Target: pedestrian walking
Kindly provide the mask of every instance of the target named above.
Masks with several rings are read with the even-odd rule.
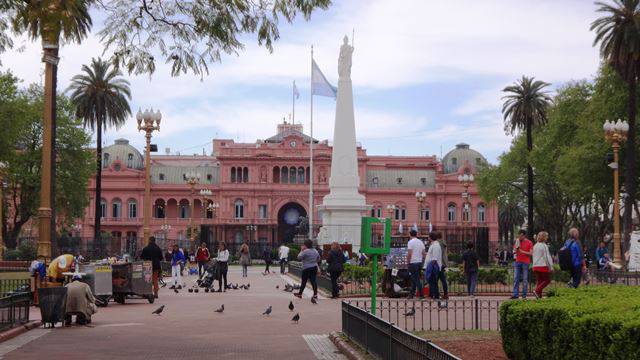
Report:
[[[229,252],[226,246],[226,242],[219,242],[218,253],[216,259],[218,263],[219,269],[219,287],[218,292],[226,292],[227,284],[227,276],[228,268]]]
[[[198,274],[201,278],[205,271],[205,264],[209,261],[210,257],[210,254],[206,243],[202,242],[196,253],[196,260],[198,264]]]
[[[242,277],[248,277],[248,267],[251,263],[250,252],[248,245],[245,243],[243,243],[240,249],[240,264],[242,268]]]
[[[425,270],[425,280],[429,285],[429,294],[432,299],[440,299],[438,286],[439,274],[442,268],[442,249],[438,240],[437,236],[431,240],[427,253],[424,266]]]
[[[343,265],[346,260],[337,241],[333,241],[331,245],[331,249],[329,252],[327,260],[328,266],[327,270],[330,274],[331,281],[332,287],[332,298],[334,299],[339,297],[339,291],[338,280],[344,269]]]
[[[444,241],[440,232],[431,232],[429,237],[435,236],[440,244],[442,251],[442,266],[439,273],[439,279],[442,285],[442,299],[448,299],[448,286],[446,272],[448,268],[448,251],[446,242]]]
[[[514,245],[515,260],[514,267],[514,284],[513,293],[511,299],[517,299],[519,296],[519,286],[522,282],[522,289],[521,293],[523,299],[526,299],[527,294],[528,278],[529,266],[531,261],[530,257],[532,253],[533,244],[530,240],[526,238],[526,231],[521,229]]]
[[[543,231],[538,233],[535,246],[533,248],[533,271],[536,278],[536,286],[534,292],[535,298],[542,298],[544,288],[550,284],[551,280],[551,274],[553,271],[553,260],[548,246],[546,243],[548,240],[548,233]]]
[[[289,252],[290,249],[283,243],[282,243],[278,250],[279,259],[280,267],[280,272],[281,274],[285,274],[285,267],[288,262]]]
[[[580,284],[582,275],[586,270],[586,265],[583,256],[582,247],[579,238],[579,232],[577,228],[572,228],[569,230],[568,237],[561,251],[565,250],[569,250],[571,259],[569,269],[571,276],[572,280],[570,285],[576,289]]]
[[[270,266],[272,262],[272,257],[271,248],[267,246],[263,251],[263,259],[265,263],[265,269],[264,274],[270,274]]]
[[[161,276],[161,262],[163,259],[162,249],[156,244],[156,240],[154,236],[150,236],[148,245],[143,248],[140,257],[142,260],[151,261],[152,263],[152,278],[154,298],[158,298],[159,285],[158,283]]]
[[[301,276],[301,285],[298,293],[294,294],[296,297],[301,298],[307,283],[307,281],[310,281],[313,289],[313,300],[317,299],[317,283],[318,263],[320,260],[320,256],[316,249],[313,248],[313,244],[311,240],[305,240],[305,241],[302,247],[302,251],[298,254],[298,260],[302,262],[302,266],[303,268]]]
[[[409,263],[408,268],[410,275],[412,285],[411,286],[411,291],[409,294],[409,299],[413,298],[416,293],[416,288],[421,299],[424,297],[420,273],[426,252],[424,243],[419,239],[417,237],[417,231],[412,229],[410,233],[411,238],[408,242],[407,246],[408,250],[407,258]]]
[[[174,245],[172,252],[172,258],[171,262],[172,268],[172,274],[173,284],[169,289],[181,289],[184,284],[181,274],[181,269],[186,261],[186,259],[183,252],[179,250],[178,245]]]
[[[463,262],[463,268],[466,281],[467,285],[467,292],[469,296],[475,296],[476,289],[479,270],[480,264],[479,258],[474,248],[474,242],[470,240],[467,244],[466,249],[462,256]]]

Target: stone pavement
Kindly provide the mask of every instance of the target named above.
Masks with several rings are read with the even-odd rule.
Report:
[[[152,305],[145,300],[133,299],[122,305],[111,302],[107,308],[100,308],[98,313],[93,316],[91,327],[56,328],[52,330],[33,330],[0,346],[0,355],[4,359],[43,359],[52,358],[77,359],[111,359],[125,356],[137,359],[175,358],[196,359],[340,359],[333,344],[327,341],[326,336],[314,336],[339,330],[341,325],[340,301],[321,298],[316,306],[311,303],[306,292],[304,299],[297,299],[290,293],[282,291],[285,280],[278,274],[264,276],[260,273],[262,267],[254,266],[249,269],[249,278],[243,279],[240,275],[240,267],[230,267],[229,282],[242,284],[251,283],[250,290],[229,290],[225,293],[188,293],[184,288],[178,295],[167,288],[161,289],[160,298]],[[150,313],[161,305],[167,306],[159,317]],[[271,316],[261,315],[268,305],[274,306]],[[299,311],[301,318],[298,324],[292,324],[291,319]],[[226,305],[224,313],[220,314],[213,312],[222,304]],[[291,299],[294,303],[296,311],[290,312],[287,307]],[[192,276],[187,279],[188,284],[194,282],[196,277]]]

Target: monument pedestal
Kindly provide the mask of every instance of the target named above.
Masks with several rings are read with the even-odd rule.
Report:
[[[321,233],[318,237],[318,244],[329,244],[334,241],[337,241],[341,244],[347,243],[352,245],[352,252],[358,252],[360,246],[361,224],[363,213],[369,210],[370,206],[366,205],[363,200],[362,205],[334,204],[336,205],[324,204],[318,207],[322,215],[322,226]]]

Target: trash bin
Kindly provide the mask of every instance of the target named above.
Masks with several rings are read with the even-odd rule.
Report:
[[[39,302],[41,317],[43,323],[47,328],[47,324],[51,327],[55,327],[56,322],[64,322],[66,307],[66,300],[67,288],[62,286],[58,287],[53,287],[39,288],[38,291]]]

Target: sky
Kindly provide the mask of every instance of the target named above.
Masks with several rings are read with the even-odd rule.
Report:
[[[152,137],[162,154],[168,147],[173,154],[211,153],[212,138],[225,138],[243,142],[254,142],[274,135],[278,124],[292,114],[292,81],[296,81],[301,96],[295,103],[295,121],[303,123],[308,134],[310,115],[310,46],[314,46],[314,58],[330,82],[337,86],[337,60],[343,36],[355,33],[352,74],[357,138],[370,155],[444,155],[458,143],[465,142],[495,163],[499,155],[510,147],[511,137],[505,134],[501,112],[503,89],[525,74],[550,83],[551,91],[566,81],[590,78],[596,73],[599,63],[598,50],[593,45],[594,34],[588,28],[597,15],[596,7],[591,0],[538,0],[534,1],[492,0],[430,0],[384,1],[350,0],[336,2],[326,11],[315,11],[309,22],[298,18],[291,24],[280,23],[280,36],[273,53],[258,45],[255,36],[246,38],[246,48],[238,55],[223,56],[221,63],[211,64],[204,79],[191,75],[171,77],[169,68],[160,63],[154,75],[125,76],[131,83],[133,117],[120,129],[110,129],[102,136],[106,146],[118,138],[126,138],[139,149],[143,149],[144,135],[136,130],[135,113],[140,108],[160,109],[163,115],[161,130]],[[103,25],[95,20],[93,32],[81,45],[64,45],[60,51],[58,90],[63,92],[84,64],[103,53],[103,48],[96,35]],[[41,82],[43,77],[40,43],[21,38],[14,38],[20,51],[13,50],[0,54],[1,70],[9,69],[26,83]],[[314,101],[314,138],[331,140],[335,115],[334,99],[315,96]]]

